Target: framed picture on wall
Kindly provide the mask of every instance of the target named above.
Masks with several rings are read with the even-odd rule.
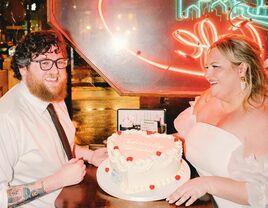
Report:
[[[165,120],[166,110],[164,109],[118,109],[117,112],[117,130],[120,131],[128,130],[133,129],[147,131],[162,133],[166,133],[166,124]]]

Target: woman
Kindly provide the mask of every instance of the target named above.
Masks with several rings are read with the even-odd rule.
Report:
[[[170,196],[166,199],[170,204],[175,202],[178,206],[186,201],[186,206],[191,204],[206,193],[213,195],[218,207],[223,208],[248,207],[268,207],[268,101],[267,97],[268,93],[268,80],[263,65],[260,48],[256,44],[242,36],[234,35],[227,35],[217,41],[210,47],[207,59],[205,76],[212,87],[190,104],[192,106],[183,112],[175,119],[174,124],[179,134],[185,138],[185,156],[197,170],[200,177],[190,180],[180,187]]]

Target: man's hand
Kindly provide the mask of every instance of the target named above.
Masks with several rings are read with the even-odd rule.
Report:
[[[86,167],[83,160],[76,158],[74,158],[69,161],[54,175],[56,180],[57,180],[60,182],[60,186],[63,187],[72,185],[77,184],[82,181],[86,173]]]

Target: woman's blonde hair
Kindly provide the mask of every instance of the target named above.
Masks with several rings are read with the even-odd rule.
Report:
[[[268,94],[268,82],[267,75],[264,68],[264,64],[263,60],[261,56],[261,50],[259,46],[254,42],[250,40],[244,36],[232,34],[224,36],[215,42],[210,46],[210,50],[213,48],[217,48],[232,64],[237,66],[244,62],[247,66],[246,77],[245,76],[246,82],[247,87],[245,92],[246,94],[244,101],[244,106],[246,106],[246,103],[253,106],[261,106],[264,102],[265,99]]]

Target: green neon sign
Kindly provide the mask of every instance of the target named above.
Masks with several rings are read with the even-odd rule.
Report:
[[[218,13],[223,13],[228,14],[228,16],[231,20],[239,17],[256,23],[263,26],[268,27],[268,5],[266,5],[265,0],[256,0],[256,3],[248,3],[248,1],[228,0],[199,0],[195,3],[189,4],[189,1],[176,0],[176,16],[179,21],[182,20],[191,18],[192,19],[199,18],[203,15],[212,12],[216,11],[218,15]]]

